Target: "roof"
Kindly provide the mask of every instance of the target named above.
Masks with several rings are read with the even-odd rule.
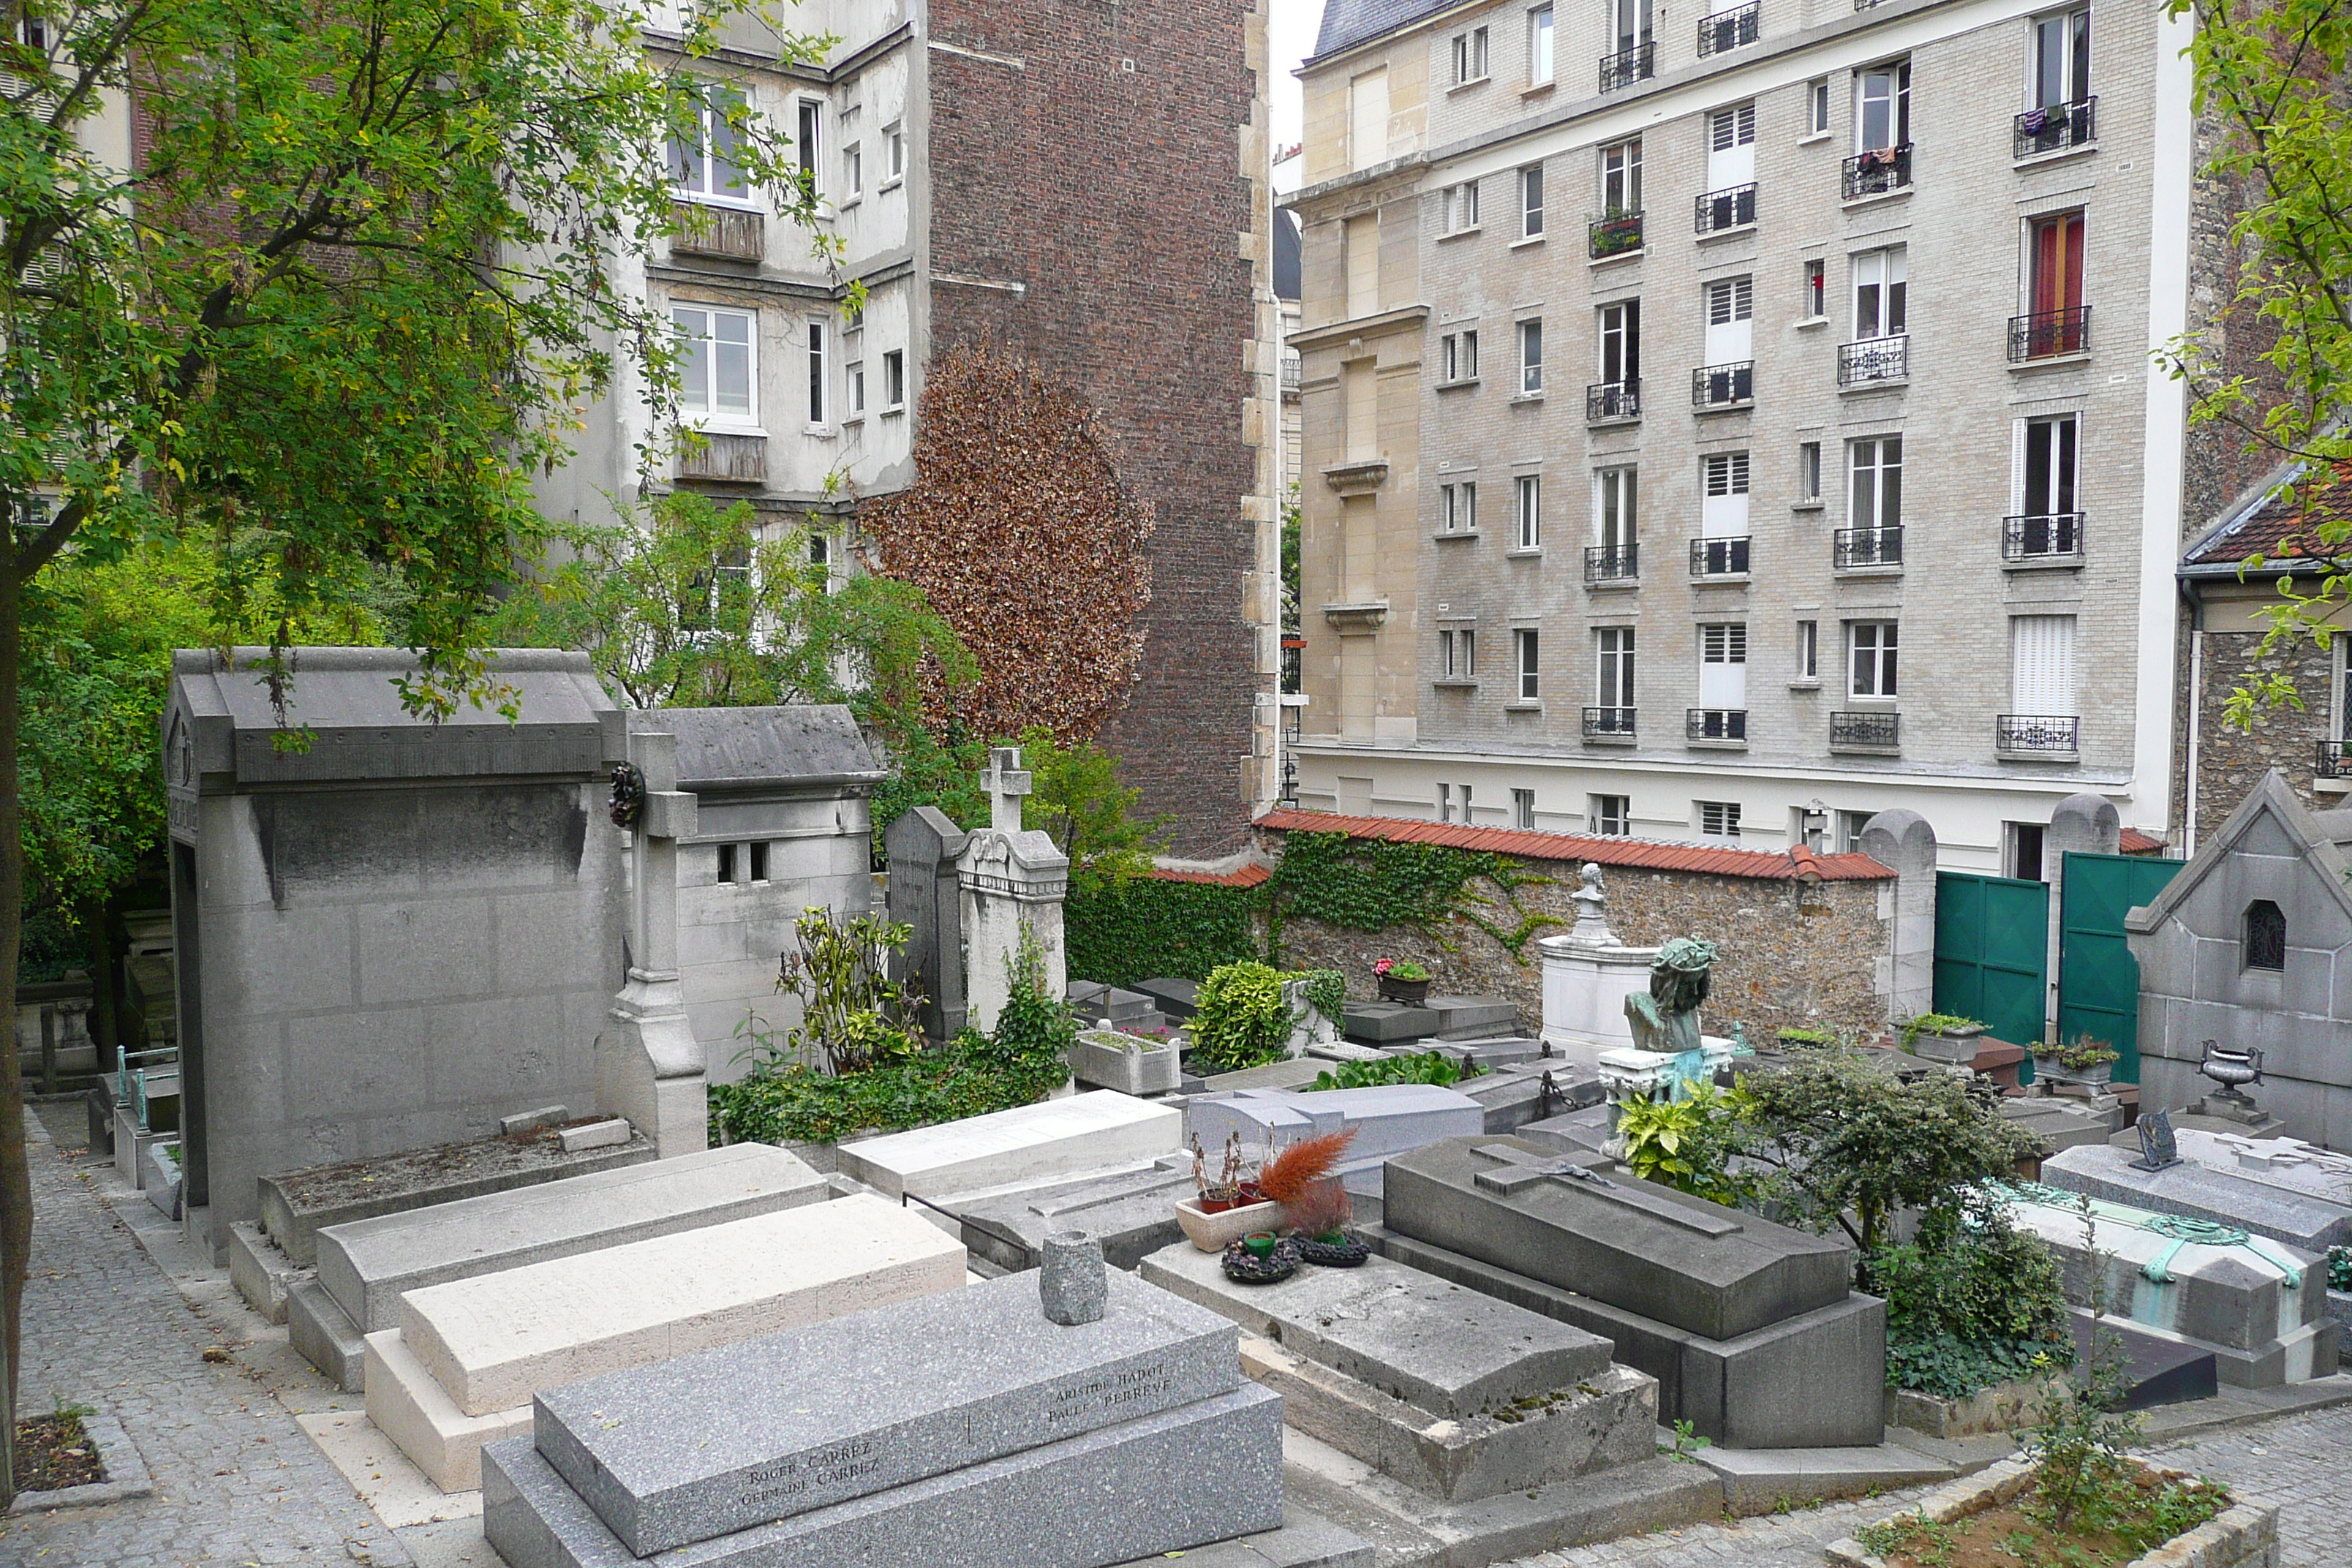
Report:
[[[1297,216],[1286,207],[1276,211],[1273,219],[1273,288],[1276,298],[1289,302],[1302,300],[1302,239]]]
[[[1314,57],[1318,59],[1459,4],[1459,0],[1326,0]]]
[[[694,792],[753,789],[782,784],[875,783],[882,777],[848,708],[837,705],[793,705],[737,708],[669,708],[633,712],[629,728],[639,732],[669,732],[677,735],[679,788]]]
[[[2279,770],[2273,768],[2256,784],[2221,828],[2202,839],[2197,852],[2147,903],[2126,912],[2126,933],[2144,935],[2159,931],[2206,879],[2231,865],[2241,853],[2299,860],[2326,890],[2322,896],[2352,922],[2352,888],[2346,883],[2352,871],[2352,809],[2315,813],[2305,806]]]
[[[1223,872],[1156,868],[1148,874],[1159,879],[1201,885],[1243,888],[1259,886],[1271,879],[1273,869],[1262,864],[1250,864],[1234,871]]]
[[[1801,846],[1786,851],[1738,849],[1622,837],[1606,837],[1282,809],[1260,816],[1255,825],[1263,829],[1343,833],[1358,838],[1423,843],[1533,859],[1594,862],[1603,866],[1761,879],[1793,880],[1811,875],[1824,881],[1885,880],[1896,874],[1869,856],[1858,853],[1822,855]]]
[[[2125,827],[2120,832],[2119,852],[2127,855],[2145,855],[2159,853],[2168,847],[2167,840],[2136,828]]]
[[[2298,466],[2276,476],[2246,504],[2236,509],[2186,548],[2179,563],[2182,570],[2202,576],[2235,572],[2243,561],[2259,553],[2271,564],[2282,565],[2311,559],[2307,542],[2314,529],[2321,523],[2352,524],[2352,461],[2339,461],[2323,477],[2313,479],[2309,468]],[[2301,486],[2301,493],[2289,497],[2290,488]]]

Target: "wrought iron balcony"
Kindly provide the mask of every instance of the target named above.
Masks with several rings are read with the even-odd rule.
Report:
[[[1907,334],[1898,334],[1841,344],[1838,351],[1837,383],[1842,388],[1876,383],[1907,380]]]
[[[1702,58],[1729,51],[1738,47],[1756,42],[1760,35],[1760,0],[1749,0],[1748,4],[1701,18],[1697,32],[1697,54]]]
[[[2317,776],[2326,778],[2352,777],[2352,740],[2322,741],[2316,742],[2315,771]]]
[[[1686,710],[1686,739],[1693,741],[1745,742],[1747,738],[1747,713],[1746,710],[1691,709]]]
[[[1867,151],[1843,161],[1843,196],[1848,200],[1893,193],[1911,186],[1911,144],[1906,143],[1894,147]]]
[[[1897,711],[1832,711],[1831,715],[1830,745],[1832,750],[1860,750],[1894,751],[1900,747],[1900,715]]]
[[[1591,219],[1589,226],[1589,248],[1591,258],[1601,259],[1638,250],[1643,247],[1643,211],[1611,213]]]
[[[1641,383],[1638,379],[1588,384],[1587,417],[1589,425],[1635,420],[1641,417]]]
[[[2003,521],[2002,560],[2013,563],[2066,562],[2079,563],[2083,556],[2085,513],[2075,512],[2060,514],[2008,516]]]
[[[1833,536],[1833,567],[1841,571],[1901,565],[1903,559],[1903,528],[1899,524],[1878,527],[1837,529]]]
[[[1584,580],[1589,584],[1629,582],[1638,578],[1638,545],[1588,547],[1584,552]]]
[[[1997,715],[1996,752],[2033,754],[2074,754],[2078,749],[2080,717],[2069,715]]]
[[[1302,364],[1299,358],[1286,356],[1280,364],[1280,388],[1286,392],[1296,392],[1300,390],[1302,378]]]
[[[1582,734],[1587,739],[1632,739],[1636,733],[1637,709],[1631,707],[1587,707],[1582,711]]]
[[[1750,183],[1703,195],[1695,199],[1696,232],[1701,236],[1755,223],[1757,184]]]
[[[2014,123],[2014,157],[2020,159],[2090,143],[2095,138],[2095,96],[2076,102],[2046,106],[2017,114]]]
[[[1690,542],[1690,569],[1692,576],[1700,578],[1746,574],[1749,570],[1751,536],[1696,538]]]
[[[2012,363],[2087,352],[2091,306],[2082,305],[2012,317],[2009,324],[2008,359]]]
[[[1701,411],[1741,405],[1753,402],[1753,361],[1695,368],[1692,379],[1693,407]]]
[[[1601,57],[1599,62],[1599,92],[1605,93],[1653,77],[1654,70],[1654,41]]]

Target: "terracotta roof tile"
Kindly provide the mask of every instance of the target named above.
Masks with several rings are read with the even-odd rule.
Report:
[[[1155,868],[1147,874],[1159,879],[1203,885],[1245,888],[1260,885],[1271,878],[1271,869],[1264,865],[1252,864],[1232,872],[1214,872]]]
[[[2157,853],[2168,848],[2167,840],[2136,828],[2126,827],[2121,831],[2119,847],[2121,853],[2128,855],[2141,855]]]
[[[2336,464],[2333,473],[2324,478],[2298,477],[2299,492],[2291,503],[2283,486],[2252,510],[2195,542],[2182,556],[2182,566],[2234,564],[2260,552],[2273,565],[2308,558],[2310,531],[2319,523],[2352,521],[2352,462]]]
[[[1827,881],[1890,879],[1895,873],[1868,856],[1857,853],[1822,855],[1802,847],[1785,852],[1707,847],[1630,838],[1591,837],[1524,829],[1502,829],[1403,819],[1278,809],[1258,818],[1255,826],[1265,829],[1345,833],[1358,838],[1424,843],[1505,854],[1519,858],[1599,863],[1604,867],[1666,870],[1756,879],[1796,879],[1809,871]]]

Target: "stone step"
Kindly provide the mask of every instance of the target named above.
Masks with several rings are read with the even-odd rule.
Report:
[[[1277,1528],[1283,1522],[1280,1399],[1253,1384],[1227,1394],[683,1548],[661,1561],[677,1568],[835,1568],[858,1562],[898,1568],[1100,1568]],[[484,1455],[484,1525],[487,1541],[510,1568],[633,1568],[639,1561],[524,1437],[494,1444]]]
[[[761,1144],[741,1144],[517,1189],[328,1227],[318,1233],[319,1280],[363,1332],[395,1327],[401,1296],[422,1288],[820,1202],[828,1196],[824,1178],[784,1150]]]
[[[1235,1327],[1225,1319],[1114,1270],[1102,1319],[1066,1328],[1043,1315],[1036,1274],[1018,1275],[550,1391],[537,1401],[536,1449],[638,1557],[692,1544],[1223,1394],[1238,1386]],[[812,1379],[811,1369],[897,1364],[899,1374],[882,1379]],[[681,1445],[677,1435],[698,1427],[727,1435],[723,1443]]]
[[[1740,1450],[1708,1447],[1696,1449],[1695,1461],[1722,1479],[1726,1510],[1743,1517],[1773,1512],[1784,1508],[1867,1496],[1876,1492],[1949,1481],[1960,1472],[1958,1467],[1895,1444],[1870,1447]]]
[[[935,1126],[843,1144],[837,1152],[841,1171],[895,1199],[908,1194],[928,1196],[999,1187],[1155,1158],[1177,1151],[1183,1117],[1176,1109],[1107,1090],[1096,1090]]]

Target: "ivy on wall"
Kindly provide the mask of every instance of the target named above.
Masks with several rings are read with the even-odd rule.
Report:
[[[1126,988],[1146,979],[1167,977],[1201,980],[1223,963],[1264,958],[1256,927],[1264,904],[1264,887],[1238,888],[1139,877],[1089,893],[1073,886],[1064,907],[1068,974]]]

